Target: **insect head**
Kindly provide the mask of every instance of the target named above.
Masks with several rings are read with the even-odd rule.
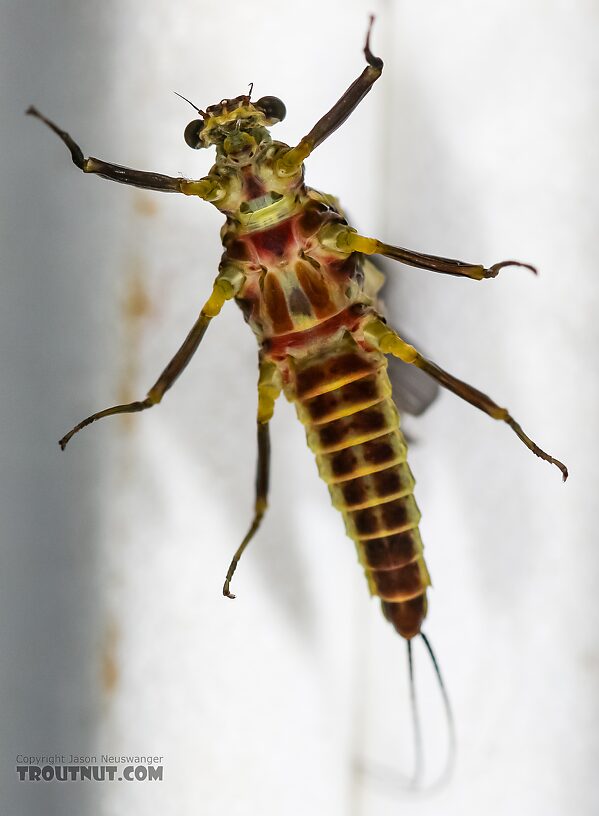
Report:
[[[231,99],[224,99],[220,102],[207,108],[205,112],[196,108],[203,118],[190,122],[184,132],[185,141],[193,150],[215,145],[218,152],[224,152],[235,164],[242,164],[252,160],[259,146],[270,138],[267,128],[283,120],[286,114],[285,104],[278,98],[273,96],[266,96],[253,103],[248,95],[244,95]]]

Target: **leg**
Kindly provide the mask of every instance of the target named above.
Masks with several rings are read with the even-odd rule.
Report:
[[[364,327],[365,337],[377,348],[384,353],[389,353],[421,369],[446,388],[495,419],[506,422],[529,449],[536,455],[559,468],[565,481],[568,476],[568,470],[562,462],[549,455],[534,443],[526,434],[505,408],[501,407],[483,393],[453,376],[425,358],[412,346],[406,343],[380,319],[375,319]]]
[[[155,173],[135,170],[100,160],[92,157],[85,158],[81,149],[68,133],[59,128],[55,123],[45,117],[34,107],[30,106],[26,113],[39,119],[58,135],[70,151],[74,164],[85,173],[96,174],[103,178],[138,187],[157,191],[176,192],[184,193],[188,195],[196,195],[210,201],[216,200],[222,196],[223,192],[215,178],[207,177],[199,181],[189,181],[185,179],[172,177]]]
[[[258,389],[259,400],[258,405],[257,433],[258,445],[258,458],[256,474],[256,494],[253,520],[247,533],[234,555],[228,570],[223,588],[223,595],[234,600],[235,596],[230,591],[230,583],[240,559],[247,546],[258,530],[267,507],[267,499],[269,484],[270,454],[269,422],[274,412],[274,402],[280,392],[280,385],[278,381],[278,375],[274,364],[261,362]]]
[[[374,19],[371,15],[364,50],[364,54],[368,65],[337,102],[315,125],[309,133],[301,139],[298,145],[285,153],[278,163],[277,169],[280,174],[285,176],[292,175],[298,171],[302,163],[314,149],[333,133],[349,116],[369,91],[376,80],[380,77],[383,67],[383,60],[372,54],[369,43],[371,30]]]
[[[228,279],[218,277],[215,282],[211,296],[203,307],[199,317],[179,349],[150,390],[144,400],[120,405],[105,409],[86,418],[69,431],[58,443],[63,451],[71,438],[79,431],[97,420],[109,416],[118,414],[139,412],[147,409],[160,402],[165,392],[170,388],[189,362],[197,349],[212,318],[218,315],[225,301],[234,296],[235,288]]]
[[[336,225],[332,228],[327,226],[320,237],[323,244],[332,249],[343,252],[359,252],[367,255],[380,254],[398,261],[407,265],[447,274],[466,277],[477,280],[496,277],[502,268],[508,266],[518,266],[526,268],[536,274],[536,268],[529,264],[512,260],[499,262],[487,268],[479,264],[471,264],[456,260],[416,252],[402,248],[385,244],[377,240],[359,235],[353,228]]]

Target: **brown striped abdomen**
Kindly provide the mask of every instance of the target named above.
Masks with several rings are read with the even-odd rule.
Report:
[[[316,457],[320,475],[328,485],[334,506],[342,512],[348,534],[355,542],[359,559],[365,571],[371,593],[381,598],[384,614],[403,637],[410,638],[418,634],[427,609],[426,590],[431,581],[424,561],[418,525],[420,514],[413,495],[414,480],[406,459],[406,443],[399,427],[399,417],[391,396],[391,386],[387,375],[385,356],[377,352],[366,352],[347,339],[319,356],[294,365],[294,387],[290,394],[296,403],[298,414],[306,429],[308,442]]]

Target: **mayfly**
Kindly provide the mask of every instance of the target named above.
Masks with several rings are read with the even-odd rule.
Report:
[[[496,277],[504,266],[535,268],[511,259],[487,267],[400,248],[362,235],[350,226],[337,200],[304,184],[304,160],[348,118],[382,74],[383,61],[370,50],[371,18],[364,48],[366,67],[341,97],[294,148],[272,139],[268,129],[285,118],[283,101],[270,95],[253,102],[251,92],[201,109],[188,101],[200,116],[185,127],[184,140],[191,149],[216,147],[216,161],[207,175],[197,181],[131,169],[91,157],[87,158],[73,138],[33,107],[26,111],[50,127],[65,143],[76,166],[85,173],[148,190],[180,193],[209,201],[227,217],[221,233],[224,252],[211,293],[183,344],[142,400],[107,408],[82,420],[59,441],[63,450],[74,434],[100,418],[143,411],[159,403],[194,355],[209,325],[227,301],[235,299],[257,340],[259,349],[257,428],[258,455],[254,515],[248,531],[233,558],[222,590],[231,599],[230,583],[241,555],[258,530],[267,507],[270,450],[269,426],[280,391],[295,404],[322,477],[355,545],[371,594],[380,598],[384,615],[407,644],[413,693],[411,640],[421,634],[436,670],[449,717],[449,706],[436,658],[421,628],[427,612],[427,592],[430,582],[419,531],[420,512],[413,496],[414,479],[406,460],[407,448],[392,395],[387,354],[419,369],[446,388],[495,419],[506,423],[532,452],[568,475],[565,465],[538,447],[504,407],[431,362],[389,326],[382,316],[378,296],[383,277],[367,256],[382,255],[410,266],[479,281]]]

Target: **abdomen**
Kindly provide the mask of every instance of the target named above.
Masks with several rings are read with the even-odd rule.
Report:
[[[299,418],[305,426],[309,445],[315,454],[320,475],[328,485],[334,506],[342,512],[348,534],[355,543],[359,559],[365,571],[371,593],[381,598],[384,614],[403,637],[410,638],[418,634],[426,612],[426,590],[430,583],[418,527],[420,514],[413,495],[414,480],[406,460],[407,446],[399,425],[399,415],[391,397],[391,387],[386,371],[386,358],[378,352],[368,352],[357,346],[349,337],[321,352],[317,357],[292,363],[293,377],[287,394],[295,401]]]

